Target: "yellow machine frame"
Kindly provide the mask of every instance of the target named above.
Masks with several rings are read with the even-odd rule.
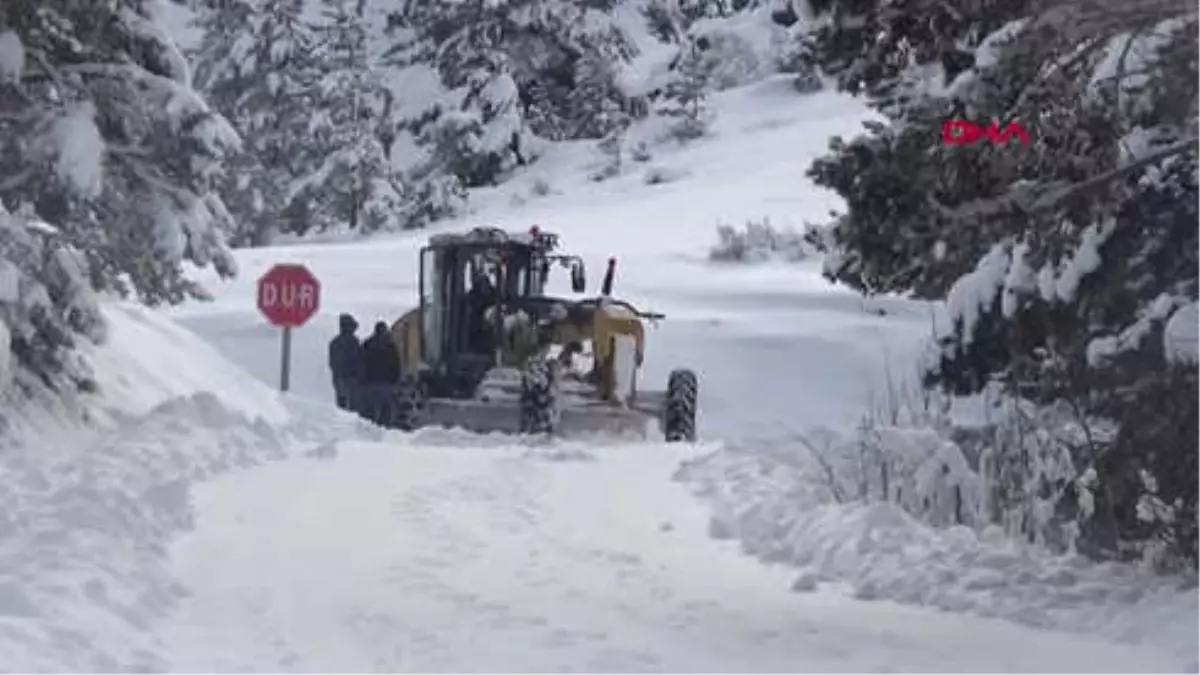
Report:
[[[561,347],[573,344],[584,346],[590,344],[595,365],[593,370],[600,400],[614,402],[618,400],[616,389],[617,381],[615,351],[617,336],[631,336],[635,342],[635,364],[639,369],[644,360],[645,344],[645,331],[641,318],[623,306],[607,304],[602,301],[589,313],[587,322],[560,321],[552,329],[549,344]],[[404,374],[414,376],[428,365],[422,362],[420,308],[413,308],[392,323],[391,331]],[[513,355],[513,346],[509,340],[502,340],[504,361],[508,362]]]

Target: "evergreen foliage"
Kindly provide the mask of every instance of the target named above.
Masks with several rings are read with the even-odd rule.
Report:
[[[866,95],[889,121],[869,124],[863,137],[833,140],[829,154],[813,163],[808,175],[846,198],[847,210],[811,238],[827,251],[826,275],[869,294],[899,292],[948,301],[953,323],[940,332],[941,354],[928,372],[927,383],[961,395],[1000,386],[1014,398],[1071,410],[1076,424],[1092,432],[1068,448],[1074,477],[1049,481],[1029,455],[1003,458],[1009,467],[993,490],[1050,493],[1057,507],[1077,513],[1083,536],[1079,545],[1098,557],[1157,556],[1160,562],[1196,562],[1196,363],[1175,356],[1168,328],[1174,315],[1197,302],[1196,73],[1196,8],[1167,0],[1130,6],[1114,2],[973,3],[956,13],[944,4],[915,1],[878,5],[869,2],[831,3],[823,9],[832,17],[817,39],[817,58],[845,90]],[[1033,136],[1030,144],[943,144],[940,125],[949,119],[1020,121]]]
[[[52,386],[89,386],[87,372],[72,351],[76,338],[102,339],[103,325],[93,300],[96,293],[128,294],[152,305],[205,296],[204,290],[183,275],[184,262],[213,267],[225,277],[236,271],[223,234],[232,221],[213,184],[221,178],[222,159],[240,141],[233,129],[192,90],[189,64],[154,20],[145,1],[117,0],[100,4],[75,0],[12,0],[0,6],[0,200],[0,313],[4,316],[4,351],[13,355],[21,372]]]

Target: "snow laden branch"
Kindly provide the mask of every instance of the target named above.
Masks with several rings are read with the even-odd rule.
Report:
[[[1038,24],[1051,24],[1056,28],[1077,36],[1090,35],[1111,35],[1140,27],[1151,26],[1170,19],[1193,17],[1197,16],[1197,4],[1188,0],[1140,0],[1134,3],[1123,0],[1042,0],[1037,8],[1041,10],[1034,20]]]
[[[1200,136],[1193,135],[1184,140],[1172,143],[1135,160],[1081,182],[1055,181],[1043,184],[1035,183],[1017,183],[1005,194],[992,199],[979,200],[955,207],[946,206],[930,194],[929,202],[936,212],[949,219],[956,220],[991,217],[1014,212],[1030,215],[1055,209],[1065,202],[1105,188],[1115,181],[1122,179],[1149,166],[1188,152],[1196,152]]]
[[[26,259],[42,261],[44,270],[25,270],[21,289],[45,288],[46,302],[17,302],[4,320],[14,337],[6,346],[25,372],[50,383],[85,382],[75,366],[77,336],[103,337],[103,330],[80,317],[93,316],[74,300],[89,294],[115,294],[153,304],[207,297],[202,288],[184,275],[184,263],[214,268],[221,277],[233,276],[237,269],[224,237],[231,215],[213,191],[213,180],[222,174],[228,153],[239,146],[240,136],[191,86],[187,61],[143,1],[127,0],[84,4],[71,0],[14,0],[17,8],[0,39],[0,202],[10,212],[4,261],[21,269]],[[53,237],[21,233],[31,222],[49,229]]]

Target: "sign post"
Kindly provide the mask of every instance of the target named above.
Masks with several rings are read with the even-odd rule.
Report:
[[[292,326],[282,326],[281,351],[280,380],[280,392],[289,392],[290,382],[291,338]]]
[[[282,329],[281,342],[280,391],[287,392],[290,386],[290,372],[292,328],[302,326],[318,311],[320,302],[320,283],[305,266],[297,264],[277,264],[260,277],[257,284],[257,307],[270,323]]]

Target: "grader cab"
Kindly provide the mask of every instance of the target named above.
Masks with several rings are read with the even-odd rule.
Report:
[[[546,289],[555,268],[568,270],[573,293],[585,294],[587,283],[584,262],[576,256],[557,253],[559,237],[535,228],[521,234],[488,228],[478,228],[464,234],[436,234],[419,253],[419,305],[397,319],[391,327],[405,382],[397,425],[408,428],[430,425],[458,427],[480,432],[537,433],[644,430],[648,422],[657,421],[668,441],[695,440],[697,381],[692,370],[671,371],[666,392],[640,391],[636,378],[645,357],[645,320],[661,320],[664,315],[639,311],[629,303],[612,297],[616,261],[610,258],[598,297],[574,299],[547,296]]]

